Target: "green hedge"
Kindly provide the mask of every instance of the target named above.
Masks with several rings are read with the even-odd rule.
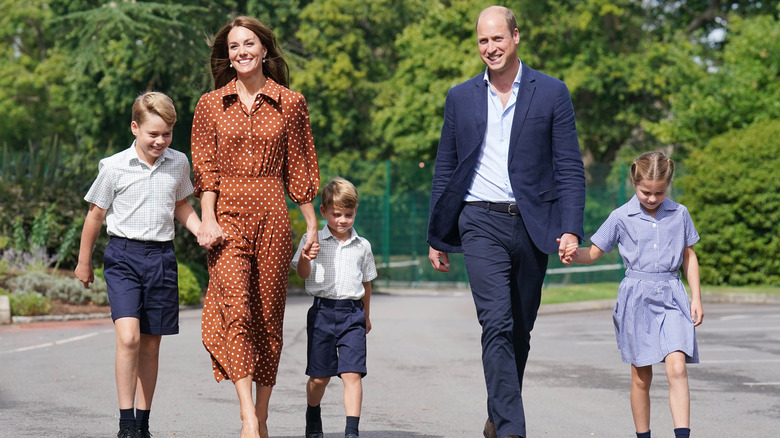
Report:
[[[695,247],[701,267],[702,282],[717,285],[780,285],[780,260],[777,256],[780,245],[780,179],[777,174],[780,167],[780,121],[767,121],[757,123],[743,130],[733,131],[713,139],[703,148],[693,151],[685,161],[689,174],[679,180],[685,194],[680,200],[690,211],[702,240]]]

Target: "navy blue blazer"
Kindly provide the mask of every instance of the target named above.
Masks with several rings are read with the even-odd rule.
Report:
[[[557,239],[564,233],[571,233],[583,238],[583,214],[585,202],[585,179],[583,163],[578,141],[573,107],[568,89],[562,81],[534,70],[522,64],[522,72],[511,133],[509,157],[509,177],[517,204],[533,243],[544,253],[551,254],[558,250]],[[450,89],[446,98],[444,120],[435,165],[431,196],[428,233],[428,242],[434,249],[450,253],[462,252],[458,221],[464,198],[473,178],[486,129],[488,99],[483,73]]]

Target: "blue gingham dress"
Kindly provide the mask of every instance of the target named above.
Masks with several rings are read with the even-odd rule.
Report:
[[[654,218],[643,210],[635,195],[630,201],[613,211],[605,222],[591,238],[592,243],[605,252],[610,252],[616,243],[626,269],[626,276],[620,284],[613,319],[617,343],[624,362],[639,366],[646,366],[663,361],[668,354],[678,350],[686,354],[686,363],[699,363],[698,350],[688,297],[679,276],[684,249],[696,243],[699,237],[689,213],[685,207],[666,198],[658,208]]]

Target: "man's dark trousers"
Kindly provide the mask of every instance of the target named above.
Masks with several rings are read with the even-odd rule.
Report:
[[[488,411],[490,419],[494,422],[499,437],[510,435],[526,436],[525,419],[521,392],[524,371],[530,347],[530,334],[536,318],[541,298],[541,290],[547,265],[548,256],[537,249],[531,240],[521,216],[466,204],[459,218],[459,224],[465,263],[479,322],[482,327],[482,358],[488,396]]]

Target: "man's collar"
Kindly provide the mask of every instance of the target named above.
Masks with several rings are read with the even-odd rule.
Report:
[[[523,65],[522,60],[521,62],[518,58],[519,66],[517,73],[513,82],[513,86],[520,83],[522,77]],[[483,76],[483,79],[485,83],[489,85],[491,84],[489,76],[489,70],[486,66]]]

